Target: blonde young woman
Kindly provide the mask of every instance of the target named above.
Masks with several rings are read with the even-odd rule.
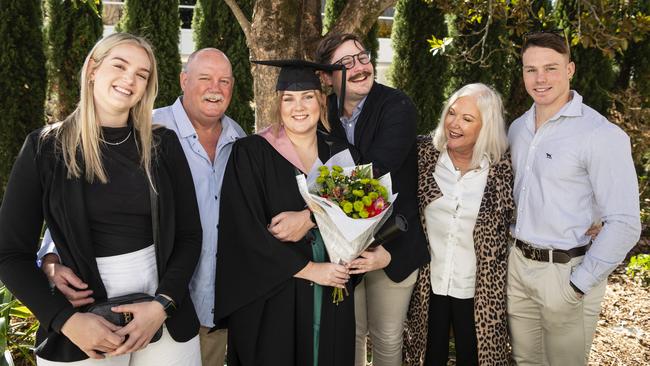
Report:
[[[152,129],[151,113],[157,90],[156,62],[150,45],[142,38],[123,33],[111,35],[99,41],[88,55],[81,71],[81,97],[77,109],[63,121],[40,129],[29,134],[13,168],[0,210],[0,280],[33,312],[40,323],[37,339],[36,357],[39,365],[70,363],[77,365],[199,365],[198,321],[188,292],[188,284],[200,254],[201,230],[191,174],[176,135],[165,128]],[[151,301],[115,307],[112,311],[130,313],[133,321],[121,328],[94,314],[75,308],[64,296],[49,285],[45,276],[35,264],[38,240],[44,221],[49,229],[61,260],[87,284],[97,302],[131,293],[147,293],[155,297]],[[150,344],[151,339],[162,325],[162,339]]]

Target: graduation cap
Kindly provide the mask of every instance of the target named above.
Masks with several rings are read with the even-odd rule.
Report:
[[[276,86],[276,91],[293,91],[316,90],[321,90],[321,83],[319,78],[316,74],[316,71],[331,71],[340,70],[343,72],[342,76],[341,91],[339,97],[339,115],[343,115],[343,111],[345,91],[346,70],[345,66],[338,64],[323,64],[297,59],[289,59],[285,60],[255,60],[250,62],[258,64],[277,67],[281,67]]]

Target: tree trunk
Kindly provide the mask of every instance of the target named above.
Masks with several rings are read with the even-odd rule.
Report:
[[[320,0],[257,0],[254,5],[253,17],[249,21],[238,7],[236,0],[224,0],[233,12],[245,33],[252,60],[286,59],[293,58],[312,60],[317,46],[321,38],[322,26],[320,11]],[[349,32],[365,35],[370,28],[385,9],[394,4],[398,0],[350,0],[331,32]],[[255,127],[258,131],[272,123],[275,117],[271,115],[271,106],[274,101],[276,80],[278,72],[277,68],[252,64],[256,117]]]

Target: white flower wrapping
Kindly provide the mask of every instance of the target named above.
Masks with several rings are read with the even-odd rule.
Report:
[[[375,234],[389,217],[392,211],[394,202],[398,194],[392,192],[392,184],[390,174],[386,174],[377,180],[387,189],[389,206],[381,213],[371,218],[361,218],[355,219],[347,216],[338,204],[311,192],[316,192],[316,180],[318,169],[313,169],[307,178],[301,174],[296,176],[299,190],[306,203],[312,211],[316,220],[331,262],[342,264],[348,263],[355,259],[372,243]],[[343,167],[344,174],[348,175],[356,168],[347,150],[334,156],[324,164],[329,167],[336,165]]]

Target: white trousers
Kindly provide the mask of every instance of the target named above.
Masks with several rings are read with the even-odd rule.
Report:
[[[150,295],[154,295],[158,285],[158,278],[155,253],[155,247],[152,245],[146,248],[134,252],[108,257],[96,258],[97,264],[101,278],[109,298],[135,293],[146,293]],[[82,366],[173,366],[177,365],[192,366],[201,366],[199,335],[186,342],[175,342],[164,325],[161,340],[150,344],[144,349],[128,354],[98,360],[90,359],[74,362],[58,362],[50,361],[37,357],[37,366],[67,365]]]
[[[366,340],[369,333],[372,344],[372,356],[373,366],[402,366],[402,356],[403,331],[411,295],[417,279],[418,270],[415,271],[404,280],[398,283],[394,282],[388,278],[383,270],[377,270],[365,274],[364,278],[355,289],[356,346],[355,355],[355,366],[366,366]]]
[[[157,342],[151,343],[145,348],[136,352],[113,357],[107,357],[101,360],[95,359],[90,359],[74,362],[58,362],[50,361],[37,357],[37,366],[55,366],[59,365],[74,366],[181,366],[201,366],[199,339],[198,335],[187,342],[175,342],[164,325],[162,337]]]
[[[509,255],[507,287],[508,309],[508,321],[511,333],[511,339],[514,358],[518,366],[579,366],[586,365],[597,323],[601,302],[604,296],[607,281],[602,281],[580,299],[570,285],[571,272],[585,257],[575,257],[568,263],[564,264],[535,261],[524,257],[518,248],[513,247]]]

